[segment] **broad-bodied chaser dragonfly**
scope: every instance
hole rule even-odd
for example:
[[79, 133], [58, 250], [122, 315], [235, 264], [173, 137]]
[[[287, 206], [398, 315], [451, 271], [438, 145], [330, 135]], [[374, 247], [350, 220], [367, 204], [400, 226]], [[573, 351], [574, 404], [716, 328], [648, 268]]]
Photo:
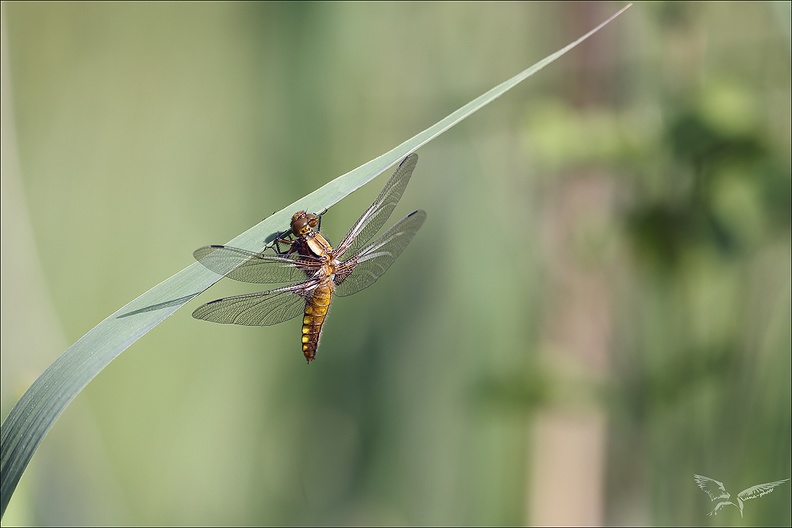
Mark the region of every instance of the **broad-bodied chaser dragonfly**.
[[[194, 257], [210, 270], [235, 280], [254, 283], [289, 283], [270, 290], [214, 300], [197, 308], [192, 314], [195, 318], [219, 323], [258, 326], [275, 325], [303, 314], [302, 351], [309, 364], [315, 358], [320, 334], [333, 295], [346, 296], [356, 293], [371, 285], [383, 274], [406, 247], [425, 221], [426, 213], [422, 210], [413, 211], [371, 243], [367, 243], [387, 221], [404, 192], [418, 160], [417, 154], [410, 154], [401, 163], [376, 199], [353, 225], [335, 249], [319, 231], [321, 215], [299, 211], [292, 217], [290, 230], [279, 235], [272, 248], [275, 254], [258, 253], [234, 247], [215, 245], [203, 247], [194, 252]], [[281, 250], [280, 244], [288, 245], [288, 250]]]

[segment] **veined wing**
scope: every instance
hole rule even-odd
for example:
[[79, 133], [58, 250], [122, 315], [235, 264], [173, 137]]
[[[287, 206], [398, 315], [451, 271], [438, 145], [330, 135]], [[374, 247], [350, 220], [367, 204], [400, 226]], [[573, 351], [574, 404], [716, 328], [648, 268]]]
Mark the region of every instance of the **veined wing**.
[[269, 326], [288, 320], [303, 314], [305, 303], [315, 289], [315, 283], [311, 281], [300, 285], [283, 287], [261, 292], [228, 297], [212, 301], [197, 308], [192, 314], [193, 318], [219, 323], [252, 326]]
[[336, 294], [343, 296], [351, 295], [371, 285], [383, 274], [406, 247], [423, 224], [426, 218], [426, 213], [422, 210], [417, 210], [407, 216], [392, 227], [372, 243], [350, 258], [342, 262], [336, 272]]
[[756, 485], [742, 491], [738, 494], [738, 498], [745, 501], [763, 496], [770, 493], [778, 486], [790, 480], [787, 479]]
[[294, 254], [293, 258], [275, 255], [267, 255], [229, 246], [212, 245], [197, 249], [193, 254], [196, 260], [215, 273], [243, 282], [258, 283], [284, 283], [302, 281], [306, 280], [306, 273], [321, 265], [320, 260], [314, 260]]
[[728, 499], [730, 496], [721, 482], [711, 478], [695, 474], [694, 475], [694, 479], [699, 487], [709, 496], [712, 501], [723, 498]]
[[400, 164], [379, 195], [355, 223], [336, 247], [336, 255], [348, 254], [352, 256], [384, 225], [402, 196], [418, 160], [418, 155], [414, 153], [407, 156]]

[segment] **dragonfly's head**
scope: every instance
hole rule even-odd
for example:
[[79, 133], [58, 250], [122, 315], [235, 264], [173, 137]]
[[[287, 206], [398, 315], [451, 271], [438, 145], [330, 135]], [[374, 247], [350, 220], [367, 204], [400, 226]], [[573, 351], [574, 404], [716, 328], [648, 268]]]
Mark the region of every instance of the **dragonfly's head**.
[[317, 215], [303, 211], [299, 211], [293, 215], [291, 222], [291, 229], [293, 234], [298, 237], [306, 236], [313, 232], [317, 227], [319, 223], [319, 218]]

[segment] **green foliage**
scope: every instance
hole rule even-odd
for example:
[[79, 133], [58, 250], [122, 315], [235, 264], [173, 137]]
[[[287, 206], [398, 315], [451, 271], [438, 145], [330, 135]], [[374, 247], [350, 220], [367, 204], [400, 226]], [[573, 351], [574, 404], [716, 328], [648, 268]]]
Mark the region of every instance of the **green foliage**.
[[[395, 218], [420, 206], [430, 218], [399, 260], [370, 291], [335, 301], [323, 337], [321, 359], [307, 368], [300, 352], [298, 323], [257, 329], [200, 324], [183, 309], [102, 371], [69, 406], [33, 457], [2, 520], [8, 525], [115, 524], [790, 525], [789, 487], [746, 504], [743, 520], [735, 507], [708, 518], [713, 505], [693, 481], [693, 473], [717, 478], [733, 493], [757, 483], [787, 478], [792, 474], [790, 391], [790, 24], [788, 3], [644, 3], [509, 95], [420, 150], [421, 160]], [[16, 123], [20, 170], [7, 170], [15, 152], [3, 134], [3, 414], [61, 351], [119, 306], [190, 262], [194, 248], [223, 241], [276, 210], [312, 190], [413, 136], [499, 79], [579, 36], [614, 8], [597, 3], [349, 3], [3, 4], [11, 82]], [[322, 231], [335, 243], [379, 190], [377, 182], [343, 198], [323, 219]], [[191, 304], [255, 289], [227, 279]], [[246, 247], [258, 247], [272, 231], [254, 233]], [[9, 184], [19, 172], [24, 197]], [[8, 216], [22, 202], [29, 213]], [[159, 302], [200, 291], [197, 286]], [[569, 520], [589, 505], [588, 517]]]
[[[35, 381], [11, 411], [3, 424], [0, 442], [0, 464], [3, 468], [0, 495], [4, 512], [21, 476], [41, 441], [66, 407], [91, 380], [125, 349], [179, 308], [222, 278], [194, 263], [126, 305], [99, 324], [72, 346]], [[492, 89], [392, 150], [336, 179], [264, 220], [229, 242], [232, 246], [257, 250], [284, 230], [293, 212], [299, 210], [318, 211], [325, 210], [382, 172], [403, 157], [433, 139], [575, 47], [610, 21], [610, 19], [574, 42]]]

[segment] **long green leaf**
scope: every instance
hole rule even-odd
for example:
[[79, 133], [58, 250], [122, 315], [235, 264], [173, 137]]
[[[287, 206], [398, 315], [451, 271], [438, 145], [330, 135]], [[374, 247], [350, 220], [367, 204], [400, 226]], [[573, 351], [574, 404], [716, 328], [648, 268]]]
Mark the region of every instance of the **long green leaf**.
[[[4, 422], [0, 434], [0, 517], [4, 513], [21, 476], [41, 441], [66, 407], [88, 383], [125, 349], [187, 302], [222, 278], [196, 262], [143, 294], [101, 322], [65, 351], [30, 387], [13, 408]], [[628, 8], [630, 3], [607, 20], [577, 40], [495, 87], [390, 151], [343, 175], [269, 217], [230, 241], [230, 245], [254, 250], [262, 248], [262, 243], [286, 227], [293, 212], [299, 210], [319, 211], [330, 207], [371, 180], [407, 155], [433, 139], [557, 59], [595, 33]]]

